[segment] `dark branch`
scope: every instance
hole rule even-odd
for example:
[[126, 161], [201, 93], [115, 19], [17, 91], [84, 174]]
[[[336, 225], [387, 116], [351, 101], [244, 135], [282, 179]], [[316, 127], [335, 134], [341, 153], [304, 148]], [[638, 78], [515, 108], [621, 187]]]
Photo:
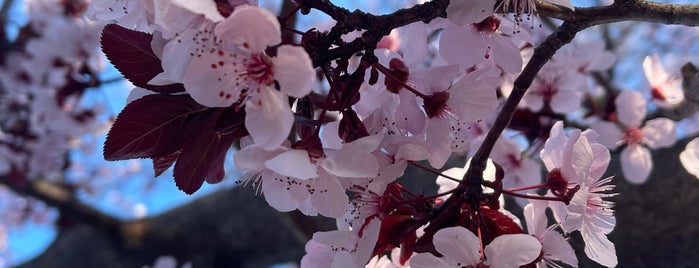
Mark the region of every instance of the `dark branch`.
[[699, 26], [699, 5], [695, 4], [682, 5], [678, 4], [667, 4], [643, 1], [620, 1], [612, 5], [600, 7], [578, 8], [573, 11], [566, 8], [547, 3], [537, 3], [537, 9], [540, 15], [551, 17], [571, 22], [578, 21], [589, 21], [590, 26], [625, 21], [635, 21], [652, 22], [666, 24], [676, 24], [690, 26]]

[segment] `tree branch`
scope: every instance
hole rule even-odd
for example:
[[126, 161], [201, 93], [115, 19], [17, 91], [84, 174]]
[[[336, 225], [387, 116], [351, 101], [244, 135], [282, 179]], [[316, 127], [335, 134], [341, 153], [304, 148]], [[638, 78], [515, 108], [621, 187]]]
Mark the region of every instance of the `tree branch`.
[[69, 186], [44, 180], [29, 181], [19, 185], [15, 183], [8, 183], [8, 178], [0, 178], [0, 183], [4, 184], [19, 195], [32, 197], [58, 209], [62, 216], [83, 223], [90, 225], [98, 229], [104, 230], [108, 234], [120, 237], [121, 233], [122, 221], [116, 218], [106, 214], [92, 207], [82, 203], [75, 198], [74, 192]]
[[699, 26], [699, 5], [695, 4], [679, 5], [681, 4], [667, 4], [643, 1], [619, 1], [609, 6], [582, 8], [577, 8], [573, 11], [563, 7], [548, 3], [537, 2], [537, 10], [540, 15], [551, 17], [570, 22], [579, 21], [588, 21], [590, 26], [625, 21], [636, 21], [651, 22], [667, 24], [676, 24], [690, 26]]

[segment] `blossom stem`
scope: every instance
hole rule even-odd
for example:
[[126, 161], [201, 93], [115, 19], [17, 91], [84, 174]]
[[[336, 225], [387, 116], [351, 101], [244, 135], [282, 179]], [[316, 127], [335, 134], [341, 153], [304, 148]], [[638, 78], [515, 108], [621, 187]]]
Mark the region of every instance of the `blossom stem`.
[[542, 184], [544, 183], [540, 184], [528, 186], [521, 187], [508, 189], [505, 191], [513, 192], [527, 190], [540, 188], [544, 188], [547, 187], [546, 184]]
[[441, 176], [448, 179], [458, 183], [462, 181], [450, 176], [445, 175], [442, 173], [438, 171], [437, 171], [413, 161], [408, 161], [408, 163], [416, 167], [431, 173], [436, 175]]
[[385, 76], [393, 80], [398, 83], [404, 88], [415, 94], [423, 99], [427, 99], [429, 97], [428, 96], [418, 91], [412, 87], [408, 85], [399, 79], [392, 75], [391, 71], [388, 68], [377, 62], [373, 66], [383, 73]]
[[495, 190], [500, 192], [501, 193], [509, 195], [515, 197], [538, 200], [555, 201], [563, 202], [566, 203], [569, 201], [564, 198], [560, 197], [552, 197], [535, 195], [531, 195], [515, 193], [507, 190]]

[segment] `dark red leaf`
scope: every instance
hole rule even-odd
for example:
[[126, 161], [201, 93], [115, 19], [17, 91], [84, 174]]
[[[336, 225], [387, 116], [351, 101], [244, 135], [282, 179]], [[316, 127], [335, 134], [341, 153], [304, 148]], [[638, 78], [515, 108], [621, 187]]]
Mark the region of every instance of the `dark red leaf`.
[[212, 109], [198, 104], [187, 95], [166, 95], [156, 94], [145, 96], [128, 104], [118, 116], [114, 124], [108, 133], [104, 148], [104, 156], [106, 160], [118, 160], [155, 157], [164, 157], [180, 149], [187, 139], [196, 132], [198, 127]]
[[194, 135], [184, 146], [181, 154], [174, 166], [174, 174], [175, 182], [178, 188], [187, 194], [191, 194], [197, 191], [201, 186], [205, 180], [210, 181], [217, 182], [223, 179], [224, 174], [223, 165], [226, 153], [235, 139], [233, 136], [224, 136], [216, 132], [216, 128], [217, 122], [221, 114], [220, 110], [210, 115], [205, 124], [201, 125], [198, 135]]
[[486, 229], [481, 231], [483, 231], [483, 236], [484, 244], [489, 244], [495, 237], [500, 236], [506, 234], [521, 234], [525, 232], [509, 217], [501, 212], [497, 210], [493, 210], [486, 207], [482, 207], [479, 211], [485, 225], [481, 227]]
[[154, 177], [158, 177], [159, 176], [171, 166], [172, 166], [179, 157], [181, 153], [181, 149], [170, 154], [162, 157], [152, 157], [154, 172], [155, 173]]
[[153, 52], [151, 48], [152, 35], [124, 28], [115, 24], [110, 24], [104, 27], [101, 37], [101, 44], [102, 50], [110, 61], [121, 73], [125, 77], [136, 86], [160, 93], [168, 93], [185, 92], [183, 84], [175, 84], [159, 86], [149, 85], [148, 81], [163, 71], [160, 59]]

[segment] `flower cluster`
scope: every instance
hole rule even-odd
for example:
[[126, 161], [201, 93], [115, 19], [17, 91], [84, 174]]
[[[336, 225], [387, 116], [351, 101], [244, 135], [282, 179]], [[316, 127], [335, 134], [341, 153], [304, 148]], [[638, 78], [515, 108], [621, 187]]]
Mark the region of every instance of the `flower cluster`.
[[[535, 2], [523, 1], [450, 1], [445, 18], [428, 17], [402, 23], [392, 34], [365, 24], [381, 17], [340, 21], [328, 31], [294, 29], [286, 23], [291, 16], [277, 17], [253, 1], [209, 1], [155, 0], [109, 1], [92, 1], [88, 14], [94, 19], [116, 24], [106, 26], [102, 36], [103, 51], [116, 67], [138, 87], [111, 129], [104, 149], [106, 159], [152, 158], [157, 175], [174, 164], [176, 186], [190, 194], [206, 182], [215, 183], [224, 179], [223, 162], [231, 145], [240, 145], [233, 157], [237, 168], [247, 173], [237, 183], [254, 189], [275, 209], [336, 218], [339, 230], [316, 233], [306, 246], [307, 253], [300, 263], [305, 267], [411, 266], [416, 267], [514, 267], [532, 264], [577, 266], [577, 259], [565, 236], [577, 230], [583, 238], [587, 257], [605, 266], [617, 265], [615, 247], [606, 237], [614, 228], [612, 177], [603, 177], [611, 158], [609, 150], [625, 144], [621, 154], [624, 177], [637, 184], [647, 180], [652, 166], [649, 150], [673, 145], [676, 139], [672, 120], [659, 118], [646, 121], [646, 99], [637, 90], [617, 93], [612, 110], [598, 111], [592, 92], [590, 77], [610, 68], [616, 59], [600, 42], [574, 43], [563, 48], [540, 70], [516, 111], [509, 131], [487, 138], [504, 98], [511, 95], [518, 85], [514, 80], [532, 56], [532, 45], [541, 41], [535, 31], [524, 30], [522, 16], [534, 14]], [[669, 75], [659, 66], [657, 58], [648, 58], [644, 64], [657, 106], [673, 105], [681, 101]], [[440, 190], [435, 195], [419, 194], [397, 181], [411, 165], [436, 174]], [[503, 196], [513, 196], [524, 209], [528, 235], [510, 212], [504, 209]], [[464, 159], [474, 157], [474, 165], [437, 172], [451, 159]], [[327, 12], [326, 7], [313, 1], [296, 0], [297, 12], [304, 14], [313, 8]], [[562, 122], [580, 122], [594, 130], [564, 130]], [[682, 162], [696, 161], [696, 146], [692, 143]], [[144, 69], [131, 66], [132, 54], [142, 55]], [[478, 164], [479, 148], [489, 153], [488, 164]], [[551, 209], [555, 224], [547, 227], [546, 209]], [[283, 31], [300, 35], [298, 40], [281, 38]], [[514, 9], [514, 19], [494, 12]], [[355, 40], [347, 40], [349, 32], [363, 30]], [[398, 249], [389, 261], [383, 254]], [[543, 176], [539, 159], [548, 171]], [[338, 10], [328, 13], [339, 20]], [[367, 14], [348, 13], [343, 16], [363, 16]], [[571, 8], [569, 2], [554, 2]]]

